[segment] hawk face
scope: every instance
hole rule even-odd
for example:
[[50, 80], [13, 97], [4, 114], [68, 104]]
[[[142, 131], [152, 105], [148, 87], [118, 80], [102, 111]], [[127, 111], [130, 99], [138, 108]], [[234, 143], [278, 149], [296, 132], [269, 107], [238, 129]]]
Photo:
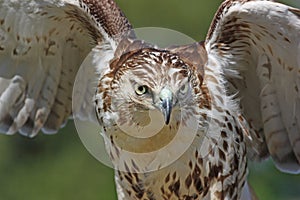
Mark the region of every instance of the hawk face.
[[[112, 105], [120, 115], [126, 122], [129, 119], [138, 126], [142, 125], [139, 119], [134, 116], [138, 113], [147, 113], [150, 111], [159, 111], [164, 118], [165, 125], [169, 125], [172, 114], [172, 111], [177, 109], [183, 105], [187, 104], [189, 99], [193, 99], [193, 95], [190, 82], [191, 74], [189, 66], [178, 56], [167, 51], [162, 51], [154, 49], [142, 49], [127, 58], [121, 65], [116, 73], [114, 83], [112, 98]], [[127, 112], [127, 116], [123, 114]]]
[[[106, 131], [110, 136], [117, 136], [118, 145], [131, 151], [138, 152], [152, 151], [162, 147], [172, 140], [176, 133], [181, 122], [185, 120], [191, 115], [200, 112], [196, 102], [199, 96], [194, 93], [199, 90], [194, 85], [200, 86], [201, 82], [192, 71], [192, 67], [181, 59], [179, 55], [165, 50], [159, 50], [151, 48], [146, 48], [125, 54], [119, 59], [112, 62], [110, 67], [114, 70], [100, 80], [98, 91], [102, 97], [104, 106], [96, 106], [103, 108], [102, 111], [98, 111], [98, 115]], [[105, 83], [108, 79], [112, 81], [110, 86]], [[132, 140], [133, 147], [128, 147]]]
[[[130, 56], [120, 67], [116, 75], [116, 82], [118, 82], [118, 87], [113, 88], [112, 99], [115, 108], [122, 114], [124, 106], [132, 112], [139, 112], [144, 113], [150, 110], [158, 110], [163, 114], [165, 123], [167, 126], [170, 122], [172, 110], [185, 104], [187, 100], [192, 98], [192, 93], [190, 81], [190, 77], [191, 73], [188, 65], [176, 55], [172, 54], [167, 51], [161, 51], [153, 49], [143, 49]], [[128, 117], [133, 120], [133, 116], [126, 116], [128, 122]]]

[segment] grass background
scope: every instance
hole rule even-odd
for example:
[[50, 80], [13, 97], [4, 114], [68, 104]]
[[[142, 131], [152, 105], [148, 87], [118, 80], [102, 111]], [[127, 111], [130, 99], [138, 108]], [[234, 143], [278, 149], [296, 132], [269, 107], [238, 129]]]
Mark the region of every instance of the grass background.
[[[31, 140], [18, 135], [12, 136], [0, 135], [0, 200], [63, 200], [76, 199], [92, 200], [96, 199], [101, 200], [116, 200], [116, 194], [113, 179], [113, 170], [108, 168], [100, 163], [91, 156], [81, 143], [72, 122], [69, 122], [67, 126], [60, 131], [57, 135], [49, 136], [41, 134]], [[215, 12], [221, 1], [219, 0], [210, 1], [188, 0], [184, 1], [180, 0], [118, 0], [117, 2], [135, 27], [161, 27], [173, 29], [186, 34], [196, 40], [203, 40]], [[250, 178], [250, 182], [261, 199], [271, 200], [295, 200], [300, 199], [300, 179], [299, 175], [288, 175], [278, 172], [270, 161], [262, 164], [251, 164]], [[293, 2], [300, 3], [297, 0]]]

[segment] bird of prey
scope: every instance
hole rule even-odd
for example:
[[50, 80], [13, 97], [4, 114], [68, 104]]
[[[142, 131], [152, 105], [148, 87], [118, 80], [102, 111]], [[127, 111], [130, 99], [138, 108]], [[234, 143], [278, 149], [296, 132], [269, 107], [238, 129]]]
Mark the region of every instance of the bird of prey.
[[[0, 131], [7, 134], [19, 133], [25, 136], [32, 137], [36, 136], [40, 130], [45, 133], [56, 133], [71, 115], [75, 118], [98, 120], [107, 151], [116, 169], [115, 176], [119, 200], [146, 199], [150, 200], [231, 199], [256, 199], [247, 182], [247, 159], [260, 160], [271, 157], [280, 171], [297, 174], [300, 170], [300, 10], [283, 4], [265, 0], [224, 0], [216, 13], [204, 42], [197, 42], [192, 44], [162, 48], [137, 39], [128, 20], [113, 0], [0, 0]], [[150, 153], [168, 145], [175, 137], [178, 145], [168, 152], [140, 158], [124, 156], [123, 151], [139, 154]], [[162, 166], [165, 159], [178, 153], [178, 149], [191, 139], [189, 145], [177, 159], [165, 166]], [[163, 126], [156, 135], [144, 136], [146, 127], [152, 124]], [[77, 75], [81, 86], [79, 91], [75, 90], [72, 98], [73, 83], [80, 66], [90, 69]], [[97, 88], [90, 87], [88, 79], [90, 72], [97, 76]], [[158, 116], [148, 120], [151, 113]], [[88, 97], [93, 93], [93, 103]], [[76, 102], [72, 109], [72, 100]], [[151, 166], [153, 170], [146, 170]]]

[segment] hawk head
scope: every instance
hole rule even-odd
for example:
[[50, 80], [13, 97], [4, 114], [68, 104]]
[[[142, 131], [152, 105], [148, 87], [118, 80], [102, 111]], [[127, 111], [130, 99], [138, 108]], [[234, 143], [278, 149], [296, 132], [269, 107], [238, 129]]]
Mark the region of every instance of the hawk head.
[[[117, 136], [118, 145], [124, 147], [129, 145], [131, 140], [134, 145], [127, 150], [136, 151], [151, 151], [159, 148], [168, 143], [175, 135], [180, 123], [185, 121], [191, 116], [196, 116], [200, 114], [201, 106], [208, 106], [207, 90], [202, 78], [202, 74], [203, 62], [195, 64], [192, 60], [187, 59], [194, 51], [187, 53], [190, 46], [183, 51], [183, 47], [176, 47], [162, 50], [154, 48], [143, 48], [136, 50], [127, 52], [111, 62], [109, 72], [101, 78], [99, 83], [96, 101], [97, 113], [101, 123], [104, 128], [104, 132], [108, 132], [110, 136]], [[195, 45], [198, 49], [199, 44]], [[176, 52], [180, 49], [180, 53]]]
[[[173, 109], [189, 104], [191, 99], [194, 99], [194, 92], [192, 91], [191, 80], [190, 80], [192, 76], [190, 67], [177, 55], [164, 50], [148, 49], [142, 49], [130, 55], [124, 62], [118, 64], [120, 65], [115, 74], [114, 84], [112, 88], [112, 101], [117, 111], [124, 113], [128, 110], [131, 115], [137, 112], [145, 113], [151, 110], [157, 110], [161, 112], [164, 118], [165, 125], [169, 125]], [[138, 120], [133, 116], [123, 116], [122, 117], [133, 120], [133, 119]], [[138, 125], [140, 124], [136, 121], [133, 121]]]

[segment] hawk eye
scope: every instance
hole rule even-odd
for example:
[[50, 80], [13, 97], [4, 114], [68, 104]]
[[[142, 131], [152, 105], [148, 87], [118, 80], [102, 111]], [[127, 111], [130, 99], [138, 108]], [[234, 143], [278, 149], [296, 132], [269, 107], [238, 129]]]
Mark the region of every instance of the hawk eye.
[[136, 94], [138, 95], [142, 95], [147, 93], [148, 91], [148, 87], [144, 85], [140, 86], [137, 86], [135, 89]]
[[180, 89], [180, 93], [185, 94], [187, 93], [189, 88], [188, 85], [189, 84], [184, 84]]

